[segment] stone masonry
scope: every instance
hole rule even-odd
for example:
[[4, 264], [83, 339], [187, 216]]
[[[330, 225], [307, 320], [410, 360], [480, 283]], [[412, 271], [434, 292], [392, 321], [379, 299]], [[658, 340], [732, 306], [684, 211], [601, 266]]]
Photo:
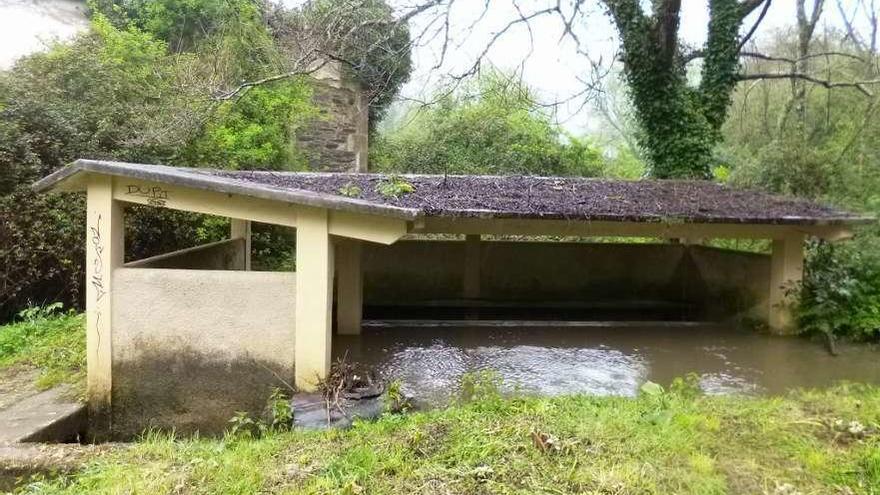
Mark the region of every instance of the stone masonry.
[[316, 171], [343, 172], [366, 172], [368, 168], [368, 153], [369, 99], [359, 84], [353, 80], [351, 76], [345, 72], [340, 63], [334, 62], [326, 65], [314, 73], [313, 101], [320, 111], [320, 115], [296, 132], [296, 144], [306, 155], [310, 169]]

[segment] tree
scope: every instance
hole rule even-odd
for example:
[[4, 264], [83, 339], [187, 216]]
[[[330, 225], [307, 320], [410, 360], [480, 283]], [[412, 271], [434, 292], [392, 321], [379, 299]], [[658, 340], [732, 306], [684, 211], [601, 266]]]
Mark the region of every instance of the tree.
[[595, 176], [601, 173], [604, 161], [600, 152], [586, 141], [567, 135], [552, 122], [546, 109], [539, 104], [531, 90], [518, 79], [495, 71], [483, 72], [475, 81], [450, 94], [439, 95], [437, 105], [415, 108], [401, 119], [402, 125], [383, 133], [371, 148], [371, 162], [380, 170], [395, 172], [449, 174], [519, 174]]
[[678, 37], [681, 0], [660, 0], [653, 2], [653, 13], [645, 13], [638, 0], [604, 0], [620, 35], [624, 73], [641, 128], [640, 142], [647, 155], [653, 176], [660, 178], [710, 178], [713, 149], [721, 138], [720, 130], [725, 119], [731, 93], [736, 84], [739, 67], [738, 54], [741, 41], [739, 31], [745, 17], [761, 4], [761, 0], [710, 0], [709, 5], [709, 21], [707, 41], [701, 53], [704, 60], [700, 82], [696, 87], [690, 85], [686, 74], [687, 54], [683, 53]]

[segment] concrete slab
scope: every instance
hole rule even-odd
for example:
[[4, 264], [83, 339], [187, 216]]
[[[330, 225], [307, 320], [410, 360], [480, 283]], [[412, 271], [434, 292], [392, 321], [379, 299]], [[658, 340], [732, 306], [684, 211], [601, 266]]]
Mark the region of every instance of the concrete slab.
[[71, 397], [70, 388], [62, 386], [31, 395], [11, 405], [0, 411], [0, 445], [24, 442], [62, 442], [75, 441], [78, 434], [84, 432], [86, 424], [86, 415], [85, 406]]

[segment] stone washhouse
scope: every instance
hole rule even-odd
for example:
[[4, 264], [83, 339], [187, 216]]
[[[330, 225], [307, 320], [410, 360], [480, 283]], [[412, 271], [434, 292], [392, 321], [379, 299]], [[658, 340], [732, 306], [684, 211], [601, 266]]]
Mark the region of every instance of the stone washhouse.
[[[148, 427], [173, 428], [180, 432], [218, 433], [237, 411], [260, 412], [272, 388], [290, 382], [301, 390], [312, 390], [330, 369], [333, 335], [361, 333], [364, 307], [400, 308], [441, 303], [474, 307], [498, 305], [525, 306], [539, 301], [583, 305], [611, 301], [672, 301], [698, 308], [690, 317], [722, 320], [749, 317], [763, 320], [777, 333], [792, 329], [786, 288], [802, 279], [804, 238], [815, 237], [834, 241], [849, 237], [853, 226], [874, 220], [810, 202], [697, 181], [621, 181], [554, 177], [402, 176], [415, 190], [398, 198], [382, 195], [380, 185], [394, 179], [379, 174], [227, 171], [87, 160], [79, 160], [36, 183], [36, 191], [83, 191], [87, 193], [87, 320], [88, 402], [93, 432], [126, 439]], [[232, 218], [229, 240], [124, 263], [124, 210], [130, 204]], [[270, 272], [251, 270], [251, 221], [296, 229], [296, 271]], [[707, 239], [771, 239], [772, 255], [753, 254], [699, 245]], [[586, 242], [586, 238], [665, 238], [675, 243]]]

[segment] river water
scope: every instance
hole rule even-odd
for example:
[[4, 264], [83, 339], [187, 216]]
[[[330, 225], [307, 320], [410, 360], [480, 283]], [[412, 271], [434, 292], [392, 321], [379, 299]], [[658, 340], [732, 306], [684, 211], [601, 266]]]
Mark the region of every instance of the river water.
[[547, 395], [580, 393], [606, 395], [635, 395], [641, 384], [648, 380], [666, 385], [674, 378], [693, 372], [699, 374], [702, 389], [708, 394], [778, 394], [797, 387], [825, 387], [843, 380], [880, 383], [880, 348], [873, 345], [838, 344], [838, 357], [830, 355], [824, 345], [803, 338], [774, 336], [718, 325], [628, 325], [587, 327], [569, 326], [466, 326], [365, 328], [361, 336], [334, 336], [334, 354], [372, 367], [381, 378], [400, 380], [406, 393], [423, 405], [440, 404], [456, 396], [463, 373], [491, 369], [501, 377], [505, 389]]

